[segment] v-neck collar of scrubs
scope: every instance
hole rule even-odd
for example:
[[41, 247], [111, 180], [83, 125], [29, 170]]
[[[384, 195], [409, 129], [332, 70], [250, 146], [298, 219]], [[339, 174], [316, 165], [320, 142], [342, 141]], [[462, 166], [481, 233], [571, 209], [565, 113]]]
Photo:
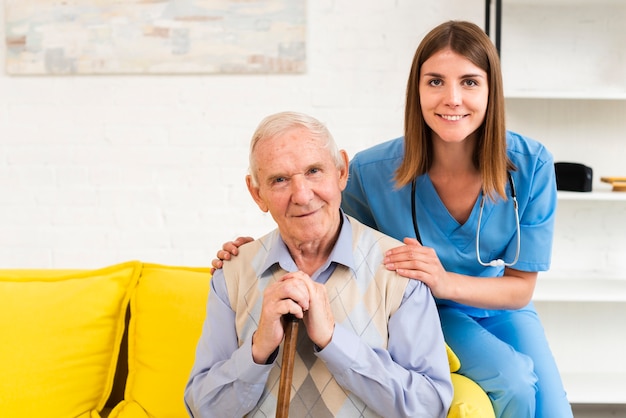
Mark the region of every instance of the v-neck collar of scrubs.
[[[469, 217], [465, 223], [461, 224], [452, 216], [444, 204], [436, 190], [428, 174], [426, 174], [417, 178], [416, 187], [416, 191], [417, 207], [421, 206], [427, 215], [424, 219], [429, 219], [431, 224], [438, 229], [440, 233], [456, 246], [458, 249], [464, 249], [471, 244], [475, 244], [476, 230], [477, 222], [480, 209], [480, 202], [482, 195], [478, 196], [474, 204]], [[483, 211], [483, 223], [488, 219], [493, 207], [486, 200]], [[426, 234], [426, 240], [428, 240], [428, 234]], [[420, 221], [418, 212], [418, 223]], [[427, 241], [424, 245], [428, 245]]]

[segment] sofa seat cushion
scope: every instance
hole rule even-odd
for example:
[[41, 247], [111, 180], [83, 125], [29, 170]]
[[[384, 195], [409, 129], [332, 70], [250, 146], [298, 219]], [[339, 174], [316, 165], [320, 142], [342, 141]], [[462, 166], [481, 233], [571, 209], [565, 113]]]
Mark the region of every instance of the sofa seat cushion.
[[145, 264], [142, 273], [130, 303], [131, 312], [128, 337], [128, 378], [126, 383], [124, 400], [113, 409], [108, 418], [171, 417], [188, 418], [183, 399], [184, 391], [195, 357], [195, 351], [206, 313], [206, 306], [211, 275], [209, 268], [176, 267], [151, 264]]
[[120, 344], [125, 324], [125, 315], [131, 291], [135, 287], [141, 268], [140, 262], [128, 262], [102, 269], [85, 271], [39, 270], [0, 270], [0, 293], [2, 300], [0, 307], [0, 369], [3, 375], [0, 384], [0, 417], [28, 417], [65, 418], [70, 417], [97, 418], [111, 391]]
[[451, 376], [454, 389], [454, 396], [448, 413], [447, 418], [495, 418], [495, 415], [492, 404], [488, 396], [480, 387], [477, 383], [462, 375], [452, 372]]

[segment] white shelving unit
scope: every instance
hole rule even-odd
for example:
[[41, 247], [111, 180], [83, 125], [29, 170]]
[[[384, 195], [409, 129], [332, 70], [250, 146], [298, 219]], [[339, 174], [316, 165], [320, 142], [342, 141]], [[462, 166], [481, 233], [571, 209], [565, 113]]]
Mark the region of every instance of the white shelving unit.
[[501, 53], [507, 96], [513, 98], [618, 100], [626, 98], [626, 36], [623, 29], [626, 16], [624, 0], [503, 0]]
[[621, 302], [626, 302], [626, 284], [623, 280], [615, 279], [562, 278], [560, 279], [553, 279], [542, 277], [536, 287], [534, 298], [534, 302]]
[[551, 271], [540, 274], [533, 300], [543, 322], [556, 359], [559, 365], [570, 402], [584, 404], [626, 404], [626, 365], [621, 360], [626, 349], [626, 193], [605, 191], [588, 193], [559, 192], [552, 266]]
[[[626, 192], [613, 192], [609, 189], [604, 190], [580, 193], [579, 192], [559, 191], [558, 196], [559, 201], [597, 201], [601, 202], [618, 201], [626, 202]], [[625, 169], [626, 172], [626, 166]]]
[[610, 186], [599, 182], [601, 176], [626, 176], [626, 0], [503, 0], [502, 9], [501, 55], [507, 101], [507, 122], [510, 129], [537, 139], [548, 147], [557, 161], [579, 162], [591, 166], [594, 171], [593, 191], [589, 193], [559, 192], [552, 266], [551, 271], [540, 274], [533, 300], [543, 322], [570, 401], [575, 404], [626, 404], [626, 295], [626, 192], [612, 192]]

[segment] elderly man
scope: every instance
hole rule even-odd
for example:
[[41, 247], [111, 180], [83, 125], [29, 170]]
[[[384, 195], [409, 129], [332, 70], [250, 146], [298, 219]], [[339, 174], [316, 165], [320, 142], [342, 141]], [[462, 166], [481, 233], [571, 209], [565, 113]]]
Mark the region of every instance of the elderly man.
[[216, 271], [212, 280], [206, 319], [197, 349], [195, 363], [185, 391], [186, 406], [192, 417], [267, 417], [275, 414], [281, 363], [278, 354], [284, 335], [282, 317], [290, 313], [302, 320], [294, 369], [290, 417], [445, 417], [452, 397], [452, 388], [443, 337], [435, 304], [429, 289], [420, 281], [406, 279], [384, 268], [382, 261], [385, 250], [401, 245], [397, 241], [364, 225], [340, 211], [341, 193], [347, 183], [348, 157], [345, 151], [339, 151], [327, 128], [314, 118], [299, 113], [285, 112], [266, 117], [254, 133], [250, 148], [250, 172], [246, 179], [248, 190], [260, 209], [271, 214], [279, 228], [261, 238], [241, 246], [237, 255]]

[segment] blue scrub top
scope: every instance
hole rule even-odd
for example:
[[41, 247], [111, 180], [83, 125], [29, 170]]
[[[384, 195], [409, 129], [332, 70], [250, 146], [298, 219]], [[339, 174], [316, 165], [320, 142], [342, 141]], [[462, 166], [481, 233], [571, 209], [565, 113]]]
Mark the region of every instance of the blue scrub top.
[[[511, 172], [515, 186], [519, 208], [521, 239], [519, 260], [512, 268], [525, 271], [546, 271], [550, 266], [557, 193], [553, 158], [550, 152], [539, 142], [507, 130], [507, 154], [518, 170]], [[411, 184], [396, 189], [394, 174], [404, 156], [404, 138], [400, 137], [357, 153], [350, 163], [349, 182], [343, 194], [342, 208], [348, 214], [368, 225], [399, 240], [405, 237], [415, 237], [411, 212]], [[497, 277], [503, 275], [504, 267], [481, 266], [476, 257], [476, 231], [480, 207], [480, 195], [475, 203], [469, 219], [463, 224], [458, 223], [450, 214], [439, 197], [427, 173], [416, 179], [416, 216], [423, 245], [434, 248], [444, 268], [448, 271], [466, 275], [482, 277]], [[517, 248], [515, 214], [510, 189], [507, 183], [507, 201], [498, 196], [495, 201], [485, 198], [480, 235], [480, 255], [484, 263], [498, 258], [510, 263], [514, 258]], [[502, 311], [480, 309], [445, 300], [438, 299], [437, 304], [457, 307], [475, 317], [490, 316]]]

